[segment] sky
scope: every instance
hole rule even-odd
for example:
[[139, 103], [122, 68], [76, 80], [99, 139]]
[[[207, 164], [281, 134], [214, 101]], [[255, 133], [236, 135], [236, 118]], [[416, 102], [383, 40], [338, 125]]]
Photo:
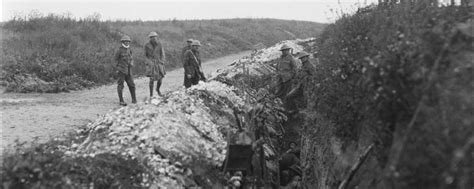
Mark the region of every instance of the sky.
[[34, 11], [44, 15], [49, 13], [62, 14], [68, 14], [77, 18], [83, 18], [97, 13], [100, 14], [102, 20], [163, 20], [176, 19], [180, 20], [189, 19], [211, 19], [234, 18], [274, 18], [278, 19], [310, 21], [324, 23], [329, 23], [334, 21], [343, 13], [353, 13], [359, 7], [375, 3], [377, 0], [282, 0], [187, 0], [176, 0], [172, 1], [168, 0], [1, 0], [2, 4], [0, 21], [8, 21], [15, 15], [19, 15], [26, 16]]

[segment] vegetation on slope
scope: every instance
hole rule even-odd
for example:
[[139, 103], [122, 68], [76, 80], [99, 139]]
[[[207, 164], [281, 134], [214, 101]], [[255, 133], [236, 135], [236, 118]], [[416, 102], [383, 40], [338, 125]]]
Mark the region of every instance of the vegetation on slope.
[[371, 144], [375, 144], [375, 148], [354, 179], [351, 187], [370, 188], [467, 188], [472, 185], [472, 151], [474, 142], [473, 115], [474, 102], [472, 96], [474, 81], [472, 72], [474, 52], [473, 20], [469, 8], [456, 6], [440, 7], [420, 1], [416, 3], [388, 4], [361, 9], [355, 15], [345, 16], [327, 27], [321, 35], [315, 47], [318, 48], [320, 63], [308, 92], [311, 96], [307, 123], [303, 131], [304, 164], [308, 165], [303, 181], [308, 188], [337, 187], [344, 179], [360, 154]]
[[268, 45], [284, 39], [301, 38], [317, 35], [325, 25], [311, 22], [275, 20], [271, 19], [230, 19], [226, 20], [152, 21], [147, 22], [139, 21], [99, 21], [99, 17], [93, 17], [77, 20], [69, 16], [53, 15], [44, 16], [32, 14], [28, 19], [17, 17], [5, 23], [2, 27], [2, 68], [1, 75], [2, 85], [6, 85], [9, 91], [22, 92], [57, 92], [83, 88], [113, 82], [115, 75], [113, 58], [113, 53], [119, 45], [119, 39], [124, 34], [132, 36], [132, 49], [134, 53], [136, 65], [133, 72], [137, 75], [142, 75], [144, 71], [144, 56], [143, 47], [147, 40], [148, 33], [156, 30], [165, 46], [168, 59], [167, 68], [171, 69], [181, 67], [180, 57], [181, 51], [187, 38], [193, 38], [201, 41], [203, 45], [201, 48], [203, 59], [209, 59], [244, 50], [250, 50], [255, 43], [259, 42]]

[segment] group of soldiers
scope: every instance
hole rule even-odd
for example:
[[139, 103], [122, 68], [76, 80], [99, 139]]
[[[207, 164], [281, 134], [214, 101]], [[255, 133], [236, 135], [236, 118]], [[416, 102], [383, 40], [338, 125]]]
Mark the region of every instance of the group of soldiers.
[[[310, 54], [303, 52], [298, 53], [296, 58], [293, 56], [291, 47], [285, 44], [279, 49], [282, 53], [281, 57], [277, 60], [276, 69], [276, 85], [274, 87], [276, 96], [280, 98], [286, 104], [293, 104], [292, 100], [296, 91], [305, 91], [306, 80], [313, 74], [314, 67], [310, 60]], [[145, 63], [146, 67], [146, 76], [149, 77], [149, 87], [150, 97], [153, 96], [154, 90], [161, 96], [160, 88], [166, 73], [165, 65], [166, 61], [165, 51], [163, 45], [159, 40], [157, 32], [150, 32], [148, 36], [149, 40], [144, 46], [144, 52], [146, 59]], [[128, 85], [132, 99], [132, 103], [136, 103], [135, 85], [133, 79], [131, 69], [134, 65], [132, 54], [130, 47], [131, 40], [129, 36], [123, 36], [121, 39], [121, 45], [116, 52], [115, 57], [118, 80], [117, 92], [119, 97], [120, 105], [128, 105], [124, 102], [123, 95], [124, 81]], [[198, 40], [188, 39], [187, 44], [182, 50], [181, 55], [184, 71], [184, 86], [187, 88], [206, 80], [202, 69], [199, 48], [201, 45]], [[299, 157], [299, 151], [296, 146], [296, 143], [292, 142], [288, 151], [282, 154], [279, 162], [280, 166], [280, 183], [283, 188], [299, 188], [301, 177], [301, 171]], [[242, 177], [242, 172], [229, 179], [232, 183], [231, 186], [240, 186], [238, 179]], [[291, 110], [288, 106], [284, 108]], [[307, 98], [303, 96], [304, 101]], [[297, 59], [302, 63], [299, 64]]]
[[[297, 57], [301, 63], [301, 68], [298, 68], [296, 59], [291, 52], [292, 48], [285, 44], [279, 49], [282, 53], [281, 57], [277, 61], [276, 69], [277, 71], [277, 79], [276, 86], [274, 86], [276, 96], [280, 98], [287, 106], [294, 106], [296, 103], [291, 102], [298, 93], [302, 93], [305, 89], [307, 81], [314, 72], [314, 66], [310, 59], [310, 54], [303, 52], [298, 53]], [[284, 107], [288, 110], [294, 110], [295, 107]], [[303, 101], [305, 101], [307, 97], [303, 96]]]
[[[292, 49], [289, 45], [284, 45], [279, 49], [282, 53], [281, 57], [277, 60], [276, 68], [277, 72], [276, 92], [276, 96], [280, 98], [284, 102], [285, 108], [290, 114], [298, 112], [299, 107], [297, 104], [296, 99], [302, 99], [302, 109], [307, 103], [308, 98], [304, 91], [307, 91], [308, 81], [314, 73], [314, 65], [310, 60], [310, 54], [303, 51], [303, 52], [298, 53], [296, 59], [292, 54]], [[281, 154], [279, 162], [280, 180], [280, 188], [301, 188], [301, 180], [302, 174], [300, 162], [300, 152], [295, 142], [290, 142], [290, 146], [289, 150], [282, 154]], [[299, 68], [297, 59], [299, 59], [301, 63], [301, 68]], [[303, 98], [294, 98], [298, 96]]]
[[[290, 52], [291, 48], [287, 45], [283, 45], [280, 49], [282, 53], [276, 68], [278, 79], [276, 95], [284, 101], [290, 97], [294, 89], [304, 87], [301, 84], [305, 77], [311, 74], [314, 66], [309, 62], [309, 54], [305, 52], [299, 53], [298, 57], [301, 61], [302, 65], [302, 69], [297, 69], [297, 61]], [[156, 83], [156, 91], [158, 95], [162, 95], [160, 89], [162, 81], [166, 74], [165, 63], [166, 65], [166, 55], [163, 44], [159, 41], [157, 32], [150, 32], [148, 36], [149, 40], [144, 46], [144, 50], [146, 59], [146, 76], [149, 77], [149, 93], [151, 98], [153, 96], [155, 83]], [[136, 103], [135, 86], [131, 69], [134, 65], [132, 53], [130, 46], [131, 38], [125, 35], [121, 39], [121, 45], [115, 53], [115, 57], [118, 80], [117, 91], [119, 98], [119, 104], [123, 106], [128, 105], [124, 102], [123, 95], [124, 82], [126, 82], [129, 88], [132, 100], [132, 103]], [[198, 40], [188, 39], [187, 44], [182, 50], [181, 59], [184, 70], [184, 86], [188, 88], [196, 84], [200, 81], [206, 81], [202, 68], [199, 48], [201, 44]], [[301, 71], [301, 75], [296, 73]]]
[[[157, 32], [150, 32], [148, 36], [149, 40], [144, 47], [144, 51], [146, 59], [145, 63], [146, 69], [146, 76], [149, 77], [149, 93], [151, 98], [153, 96], [155, 83], [157, 84], [155, 89], [158, 95], [162, 96], [160, 89], [162, 81], [166, 74], [165, 63], [166, 65], [166, 57], [163, 44], [159, 40]], [[118, 81], [117, 82], [117, 91], [119, 99], [119, 104], [123, 106], [127, 105], [123, 98], [123, 94], [124, 82], [126, 82], [130, 92], [133, 104], [137, 103], [136, 97], [135, 86], [131, 70], [134, 65], [133, 55], [130, 47], [131, 39], [129, 36], [124, 35], [121, 39], [121, 45], [116, 52], [114, 58], [116, 63], [115, 67], [117, 72]], [[181, 57], [184, 69], [184, 86], [188, 88], [196, 84], [200, 81], [206, 80], [202, 69], [199, 48], [201, 45], [198, 40], [188, 39], [187, 44], [182, 51]]]

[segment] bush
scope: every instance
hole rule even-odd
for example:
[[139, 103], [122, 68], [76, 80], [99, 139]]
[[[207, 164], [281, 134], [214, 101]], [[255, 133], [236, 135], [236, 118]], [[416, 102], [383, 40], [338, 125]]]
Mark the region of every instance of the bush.
[[[472, 46], [473, 36], [465, 32], [462, 26], [469, 17], [469, 9], [464, 7], [435, 7], [421, 3], [409, 5], [401, 4], [384, 5], [362, 9], [353, 15], [343, 17], [327, 27], [320, 37], [317, 46], [320, 56], [320, 66], [312, 82], [310, 106], [307, 110], [317, 116], [309, 117], [308, 125], [303, 133], [320, 138], [314, 131], [326, 128], [336, 139], [342, 141], [342, 151], [350, 151], [354, 147], [360, 151], [370, 143], [376, 143], [375, 158], [369, 166], [373, 166], [371, 171], [358, 174], [355, 178], [364, 179], [366, 183], [379, 183], [372, 188], [466, 188], [473, 182], [468, 180], [468, 174], [474, 169], [460, 166], [468, 164], [470, 146], [473, 140], [472, 113], [474, 106], [472, 98], [468, 98], [472, 93], [473, 86], [472, 71], [473, 64], [471, 59], [474, 51]], [[342, 180], [335, 165], [327, 176], [333, 176], [328, 183], [337, 183]], [[332, 166], [329, 154], [309, 154], [320, 158], [316, 164], [323, 162]], [[326, 140], [322, 145], [330, 146], [336, 143]], [[352, 158], [358, 152], [353, 150]], [[320, 124], [327, 120], [330, 124]], [[456, 153], [463, 154], [458, 157]]]
[[[15, 77], [17, 74], [30, 75], [29, 78], [37, 78], [42, 81], [50, 83], [46, 85], [56, 85], [61, 86], [65, 85], [65, 89], [55, 90], [42, 90], [34, 92], [56, 92], [73, 89], [80, 87], [89, 87], [95, 84], [103, 84], [111, 81], [111, 77], [103, 77], [103, 75], [110, 76], [113, 72], [111, 60], [111, 55], [114, 51], [113, 41], [121, 36], [117, 33], [113, 33], [107, 24], [99, 22], [98, 20], [76, 20], [67, 16], [50, 15], [34, 17], [27, 20], [20, 18], [16, 18], [6, 23], [3, 27], [4, 30], [14, 32], [15, 36], [2, 40], [3, 45], [9, 48], [3, 48], [2, 56], [7, 57], [2, 67], [4, 73], [1, 78], [8, 81], [15, 80], [19, 81]], [[27, 83], [17, 83], [8, 86], [10, 91], [25, 92], [33, 92], [29, 90], [23, 90], [23, 86]], [[44, 82], [39, 82], [35, 85], [44, 86]]]

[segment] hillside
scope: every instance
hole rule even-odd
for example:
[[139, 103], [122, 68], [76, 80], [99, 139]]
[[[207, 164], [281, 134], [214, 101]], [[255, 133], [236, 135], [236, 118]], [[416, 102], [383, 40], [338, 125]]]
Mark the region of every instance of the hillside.
[[472, 17], [472, 7], [456, 6], [438, 6], [430, 1], [418, 1], [412, 3], [402, 2], [359, 9], [356, 14], [343, 17], [327, 27], [313, 46], [319, 53], [319, 64], [315, 74], [307, 83], [305, 93], [309, 95], [306, 117], [301, 139], [302, 151], [302, 168], [304, 173], [302, 180], [304, 188], [444, 188], [472, 188], [474, 134], [472, 113], [474, 109], [473, 93], [474, 89], [473, 71], [474, 61], [474, 21]]
[[229, 19], [225, 20], [153, 21], [144, 22], [140, 21], [113, 21], [102, 22], [93, 18], [78, 20], [63, 16], [53, 15], [39, 16], [26, 20], [19, 18], [15, 18], [3, 24], [2, 28], [2, 42], [3, 48], [1, 52], [2, 60], [1, 84], [7, 87], [7, 91], [20, 92], [60, 92], [100, 85], [114, 81], [113, 62], [111, 58], [118, 45], [121, 35], [126, 34], [132, 37], [132, 49], [137, 64], [134, 69], [134, 73], [138, 76], [144, 72], [144, 65], [143, 46], [147, 41], [147, 34], [151, 31], [157, 31], [165, 46], [168, 59], [167, 69], [182, 67], [179, 58], [185, 39], [192, 38], [200, 40], [203, 45], [200, 50], [204, 60], [250, 49], [254, 44], [261, 43], [269, 45], [281, 40], [297, 38], [304, 38], [318, 35], [325, 25], [311, 22], [292, 21], [269, 19]]

